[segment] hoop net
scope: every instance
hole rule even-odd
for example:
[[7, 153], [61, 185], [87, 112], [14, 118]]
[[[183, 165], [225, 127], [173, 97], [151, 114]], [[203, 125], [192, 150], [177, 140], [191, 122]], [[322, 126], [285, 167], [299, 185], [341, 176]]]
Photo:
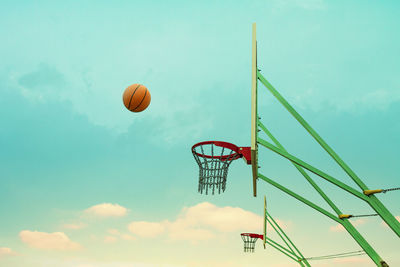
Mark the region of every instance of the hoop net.
[[214, 141], [208, 141], [206, 142], [202, 142], [197, 144], [192, 147], [192, 153], [199, 167], [199, 181], [198, 192], [208, 194], [209, 190], [213, 194], [216, 192], [220, 193], [225, 191], [228, 168], [232, 161], [243, 156], [238, 153], [239, 148], [232, 144], [224, 142]]
[[255, 244], [258, 238], [263, 239], [263, 237], [262, 235], [247, 233], [243, 233], [242, 232], [241, 237], [244, 242], [244, 252], [254, 252], [255, 246]]

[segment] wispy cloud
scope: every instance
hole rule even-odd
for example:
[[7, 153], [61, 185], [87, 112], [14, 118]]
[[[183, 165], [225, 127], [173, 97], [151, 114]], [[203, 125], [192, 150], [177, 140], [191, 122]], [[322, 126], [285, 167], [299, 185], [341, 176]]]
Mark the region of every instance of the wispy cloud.
[[104, 243], [114, 243], [118, 240], [117, 237], [108, 235], [109, 236], [105, 236], [104, 239]]
[[107, 231], [109, 235], [106, 236], [104, 240], [107, 243], [112, 243], [118, 241], [119, 239], [124, 240], [135, 240], [136, 238], [129, 234], [123, 233], [116, 229], [110, 229]]
[[243, 229], [255, 230], [259, 230], [262, 223], [262, 217], [238, 207], [220, 207], [208, 202], [203, 202], [191, 207], [183, 209], [175, 222], [180, 222], [187, 226], [206, 226], [222, 232], [230, 232]]
[[2, 258], [8, 256], [16, 255], [18, 254], [11, 249], [12, 248], [4, 247], [0, 247], [0, 258]]
[[370, 263], [370, 259], [368, 258], [354, 257], [350, 257], [348, 258], [344, 258], [334, 259], [334, 262], [343, 264], [346, 263], [361, 264], [365, 263], [364, 264]]
[[13, 81], [14, 85], [18, 88], [20, 93], [28, 100], [32, 102], [44, 102], [58, 100], [65, 100], [65, 90], [67, 83], [65, 77], [55, 66], [43, 63], [42, 63], [37, 66], [37, 68], [29, 72], [22, 74]]
[[367, 110], [385, 110], [392, 104], [400, 101], [400, 90], [394, 90], [379, 89], [372, 91], [368, 92], [360, 96], [347, 97], [345, 101], [344, 99], [330, 103], [336, 106], [339, 111], [356, 112], [361, 112]]
[[[220, 207], [208, 202], [203, 202], [193, 206], [183, 208], [175, 220], [171, 221], [166, 220], [158, 222], [147, 222], [143, 221], [133, 222], [128, 225], [130, 232], [138, 236], [147, 237], [157, 237], [165, 233], [169, 240], [182, 240], [195, 241], [206, 240], [214, 238], [219, 234], [237, 232], [241, 231], [246, 232], [252, 231], [259, 234], [262, 230], [263, 221], [262, 217], [256, 214], [237, 207]], [[282, 228], [287, 229], [287, 223], [277, 220], [278, 223]]]
[[63, 224], [62, 227], [66, 229], [74, 230], [78, 230], [86, 227], [88, 225], [86, 224], [81, 222], [79, 223], [75, 223]]
[[280, 8], [299, 8], [307, 10], [318, 10], [325, 9], [326, 5], [323, 0], [278, 0], [274, 1], [275, 5]]
[[[118, 261], [118, 260], [103, 262], [105, 261], [99, 261], [87, 259], [62, 259], [64, 260], [48, 258], [46, 261], [42, 261], [40, 265], [42, 267], [55, 267], [53, 266], [62, 267], [155, 267], [153, 266], [162, 267], [180, 267], [195, 266], [185, 264], [185, 265], [154, 262], [150, 260], [148, 262], [138, 261]], [[30, 266], [37, 266], [33, 262], [29, 262]], [[221, 266], [224, 267], [226, 266]]]
[[[338, 225], [332, 226], [329, 228], [329, 231], [334, 232], [344, 232], [346, 231], [344, 227], [340, 224], [336, 224]], [[362, 225], [366, 223], [366, 220], [364, 219], [358, 219], [356, 220], [352, 220], [351, 223], [353, 226], [357, 226]]]
[[95, 205], [85, 210], [85, 213], [101, 217], [121, 217], [126, 215], [128, 211], [128, 209], [124, 207], [117, 204], [107, 203], [103, 203], [101, 204]]
[[31, 72], [24, 74], [18, 78], [18, 83], [22, 86], [28, 89], [39, 89], [43, 90], [45, 88], [56, 88], [60, 89], [60, 87], [65, 87], [66, 83], [64, 76], [53, 66], [47, 64], [41, 63], [37, 68], [37, 69]]
[[21, 241], [33, 248], [41, 249], [46, 250], [76, 250], [81, 248], [81, 245], [75, 242], [71, 241], [65, 233], [61, 232], [48, 233], [35, 231], [23, 230], [19, 234]]
[[134, 221], [136, 222], [131, 222], [128, 226], [129, 231], [134, 234], [141, 237], [146, 237], [150, 238], [155, 237], [161, 234], [165, 231], [165, 223], [161, 222], [154, 222], [138, 221]]
[[[385, 223], [387, 222], [382, 221], [381, 224], [382, 226], [387, 227], [389, 226]], [[400, 216], [395, 216], [396, 220], [400, 222]]]
[[335, 94], [329, 91], [317, 90], [313, 88], [310, 88], [301, 92], [297, 92], [288, 98], [290, 102], [299, 107], [305, 109], [311, 109], [316, 112], [323, 111], [327, 109], [334, 110], [338, 112], [343, 112], [355, 114], [358, 114], [370, 111], [386, 111], [392, 104], [400, 102], [400, 91], [398, 88], [390, 89], [384, 89], [366, 90], [365, 92], [341, 91]]

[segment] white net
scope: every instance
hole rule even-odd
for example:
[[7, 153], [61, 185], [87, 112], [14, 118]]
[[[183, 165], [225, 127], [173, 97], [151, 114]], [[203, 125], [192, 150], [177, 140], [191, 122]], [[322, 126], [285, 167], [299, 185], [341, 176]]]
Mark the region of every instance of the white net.
[[241, 234], [241, 237], [244, 242], [244, 252], [254, 252], [255, 246], [256, 240], [257, 242], [258, 237], [249, 235], [250, 234]]
[[212, 143], [207, 144], [203, 144], [195, 147], [191, 150], [196, 161], [199, 166], [199, 183], [198, 192], [208, 194], [209, 190], [213, 194], [216, 192], [220, 193], [225, 191], [228, 171], [228, 168], [231, 162], [239, 157], [238, 153], [228, 148], [218, 146]]

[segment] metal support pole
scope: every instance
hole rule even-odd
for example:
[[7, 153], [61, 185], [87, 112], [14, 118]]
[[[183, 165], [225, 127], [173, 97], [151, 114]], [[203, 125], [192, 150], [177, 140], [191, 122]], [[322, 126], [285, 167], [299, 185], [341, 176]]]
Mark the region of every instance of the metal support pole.
[[[300, 115], [279, 93], [263, 76], [260, 72], [257, 72], [257, 77], [265, 86], [275, 97], [311, 135], [322, 147], [338, 164], [349, 176], [360, 188], [363, 192], [369, 189], [354, 172], [339, 156], [317, 133]], [[370, 205], [372, 209], [376, 211], [379, 215], [396, 234], [400, 238], [400, 223], [396, 219], [385, 206], [381, 203], [377, 197], [373, 195], [369, 195], [367, 199], [361, 198], [364, 200]], [[351, 193], [359, 197], [358, 195], [353, 192], [349, 191]]]
[[378, 254], [369, 244], [363, 237], [354, 227], [349, 221], [340, 219], [308, 200], [300, 196], [292, 191], [281, 185], [269, 178], [259, 173], [259, 177], [263, 180], [276, 187], [282, 191], [288, 194], [320, 212], [329, 217], [340, 224], [344, 226], [355, 240], [363, 249], [368, 255], [379, 267], [384, 266], [388, 266], [386, 264]]
[[[298, 259], [302, 259], [302, 260], [306, 266], [310, 267], [310, 265], [303, 255], [302, 254], [297, 248], [287, 235], [285, 233], [268, 212], [267, 211], [268, 221], [269, 221], [271, 225], [281, 238], [283, 240], [293, 253], [293, 254], [297, 256]], [[296, 251], [296, 252], [292, 250], [294, 249], [290, 248], [293, 247]], [[290, 245], [288, 243], [289, 241]]]

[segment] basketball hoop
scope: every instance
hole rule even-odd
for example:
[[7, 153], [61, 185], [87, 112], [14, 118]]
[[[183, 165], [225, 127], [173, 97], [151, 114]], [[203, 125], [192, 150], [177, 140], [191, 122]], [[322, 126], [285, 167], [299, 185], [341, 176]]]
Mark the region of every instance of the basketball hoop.
[[214, 194], [217, 190], [219, 194], [225, 191], [228, 168], [232, 161], [242, 157], [246, 160], [247, 164], [251, 164], [251, 156], [250, 147], [238, 147], [235, 145], [227, 142], [215, 141], [205, 141], [193, 145], [192, 150], [193, 155], [200, 169], [199, 172], [199, 183], [198, 192], [208, 194], [209, 189]]
[[244, 252], [254, 252], [256, 240], [259, 239], [263, 240], [263, 235], [256, 234], [250, 233], [241, 233], [241, 237], [244, 242]]

